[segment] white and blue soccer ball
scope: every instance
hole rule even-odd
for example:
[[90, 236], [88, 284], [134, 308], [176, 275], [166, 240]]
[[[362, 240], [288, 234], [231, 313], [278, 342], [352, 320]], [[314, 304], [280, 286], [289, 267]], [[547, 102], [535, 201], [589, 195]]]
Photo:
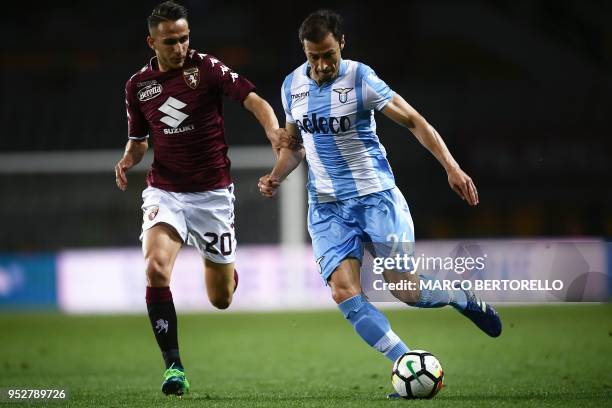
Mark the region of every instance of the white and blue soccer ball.
[[419, 350], [411, 350], [398, 358], [393, 365], [392, 374], [392, 384], [397, 393], [402, 397], [407, 399], [424, 398], [432, 398], [440, 391], [443, 386], [444, 374], [440, 363], [437, 358], [427, 351]]

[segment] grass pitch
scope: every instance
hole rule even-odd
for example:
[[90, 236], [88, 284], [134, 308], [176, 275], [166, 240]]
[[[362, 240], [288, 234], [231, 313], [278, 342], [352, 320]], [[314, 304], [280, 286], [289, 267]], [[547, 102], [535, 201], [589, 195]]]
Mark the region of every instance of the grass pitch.
[[505, 330], [499, 339], [490, 339], [463, 317], [449, 308], [437, 310], [386, 311], [394, 329], [411, 348], [428, 350], [439, 358], [445, 371], [445, 388], [431, 401], [389, 401], [384, 398], [391, 391], [389, 362], [361, 341], [338, 311], [254, 314], [220, 313], [201, 315], [179, 314], [179, 341], [192, 392], [182, 399], [163, 396], [159, 388], [162, 380], [162, 362], [146, 316], [67, 316], [56, 314], [0, 314], [0, 388], [62, 388], [68, 390], [69, 398], [66, 402], [27, 403], [28, 406], [138, 407], [171, 406], [277, 407], [294, 406], [427, 406], [432, 407], [517, 406], [608, 406], [612, 398], [612, 305], [553, 306], [500, 308]]

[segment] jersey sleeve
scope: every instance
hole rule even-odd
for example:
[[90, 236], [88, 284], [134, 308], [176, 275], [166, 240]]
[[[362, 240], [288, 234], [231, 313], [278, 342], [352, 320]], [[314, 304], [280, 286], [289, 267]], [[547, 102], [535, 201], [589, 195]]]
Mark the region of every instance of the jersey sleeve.
[[362, 64], [361, 66], [362, 76], [362, 88], [364, 107], [369, 110], [375, 109], [379, 111], [383, 110], [385, 107], [391, 100], [395, 93], [386, 83], [377, 76], [373, 69], [366, 65]]
[[128, 138], [135, 140], [143, 140], [148, 138], [148, 131], [149, 131], [147, 122], [139, 107], [136, 97], [131, 79], [127, 81], [125, 88], [125, 99], [127, 116], [128, 126]]
[[285, 79], [281, 88], [281, 98], [283, 107], [285, 114], [286, 122], [291, 123], [296, 123], [292, 115], [290, 103], [291, 103], [291, 92], [290, 88], [291, 82], [291, 78], [289, 77]]
[[203, 60], [202, 63], [207, 65], [206, 69], [210, 72], [220, 92], [225, 96], [234, 101], [242, 104], [250, 92], [254, 92], [256, 88], [254, 84], [244, 77], [236, 73], [219, 60], [212, 56], [209, 56]]

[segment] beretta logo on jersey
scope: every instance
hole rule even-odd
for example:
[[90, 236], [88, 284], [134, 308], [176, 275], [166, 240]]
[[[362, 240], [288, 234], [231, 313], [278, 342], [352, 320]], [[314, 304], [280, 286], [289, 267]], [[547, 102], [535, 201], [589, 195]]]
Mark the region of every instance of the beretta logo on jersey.
[[137, 93], [139, 101], [144, 102], [153, 99], [161, 94], [163, 89], [161, 84], [152, 84], [144, 87]]
[[196, 67], [193, 67], [183, 70], [183, 77], [186, 83], [190, 88], [195, 89], [196, 89], [199, 84], [200, 80], [200, 76], [199, 69]]

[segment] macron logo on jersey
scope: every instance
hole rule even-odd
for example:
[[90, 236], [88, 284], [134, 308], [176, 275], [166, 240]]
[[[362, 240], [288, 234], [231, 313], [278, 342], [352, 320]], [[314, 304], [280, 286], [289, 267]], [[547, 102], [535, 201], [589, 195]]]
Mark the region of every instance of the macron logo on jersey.
[[183, 121], [190, 116], [180, 111], [182, 109], [187, 105], [176, 98], [170, 97], [157, 109], [168, 116], [161, 117], [160, 121], [173, 128], [177, 128]]

